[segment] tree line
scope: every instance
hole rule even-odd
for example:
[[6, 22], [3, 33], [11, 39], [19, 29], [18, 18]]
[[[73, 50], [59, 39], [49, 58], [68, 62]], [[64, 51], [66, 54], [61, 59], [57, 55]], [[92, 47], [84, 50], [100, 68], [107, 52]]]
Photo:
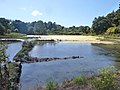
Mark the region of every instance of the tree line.
[[119, 8], [116, 12], [114, 11], [110, 13], [105, 16], [99, 16], [99, 17], [94, 19], [93, 22], [91, 29], [92, 33], [99, 34], [120, 34], [120, 10]]
[[34, 34], [47, 35], [51, 34], [60, 35], [76, 35], [93, 34], [97, 35], [100, 34], [120, 34], [120, 9], [116, 10], [118, 11], [114, 11], [110, 13], [105, 16], [100, 16], [96, 18], [96, 16], [92, 23], [92, 26], [91, 27], [87, 26], [83, 26], [75, 27], [76, 26], [68, 27], [68, 28], [55, 23], [56, 22], [50, 22], [52, 21], [46, 22], [44, 22], [40, 20], [39, 21], [35, 21], [30, 23], [31, 22], [25, 22], [18, 20], [11, 20], [3, 18], [0, 18], [0, 34], [3, 35], [7, 33], [16, 32], [22, 33], [25, 34]]

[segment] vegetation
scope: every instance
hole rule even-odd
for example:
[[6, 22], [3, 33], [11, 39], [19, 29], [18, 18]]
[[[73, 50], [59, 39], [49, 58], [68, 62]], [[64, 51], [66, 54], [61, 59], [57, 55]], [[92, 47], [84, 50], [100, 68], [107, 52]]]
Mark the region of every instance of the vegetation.
[[23, 42], [22, 49], [14, 56], [14, 60], [17, 61], [27, 60], [29, 57], [28, 52], [31, 51], [34, 46], [36, 42], [35, 40], [33, 41], [29, 41], [31, 42], [25, 41]]
[[11, 32], [11, 33], [3, 35], [0, 35], [0, 38], [14, 38], [23, 39], [27, 38], [25, 37], [26, 35], [25, 34], [17, 33]]
[[4, 18], [0, 18], [0, 34], [3, 35], [6, 33], [10, 33], [11, 30], [10, 21]]
[[53, 82], [48, 82], [45, 87], [46, 88], [39, 87], [41, 88], [37, 88], [37, 90], [120, 90], [120, 71], [118, 70], [113, 66], [111, 67], [109, 67], [101, 69], [98, 70], [98, 74], [92, 74], [91, 76], [87, 77], [82, 76], [76, 77], [71, 80], [67, 80], [62, 83], [63, 84], [58, 84], [52, 81]]
[[0, 44], [0, 90], [17, 90], [19, 86], [19, 80], [21, 72], [21, 64], [19, 64], [15, 62], [12, 63], [7, 61], [7, 57], [8, 58], [5, 53], [6, 46], [2, 44]]
[[75, 26], [67, 28], [66, 28], [63, 26], [57, 24], [54, 22], [53, 24], [50, 20], [48, 23], [41, 21], [41, 20], [30, 23], [25, 23], [19, 20], [16, 20], [12, 22], [12, 24], [14, 27], [14, 32], [18, 32], [26, 34], [40, 34], [44, 35], [49, 34], [62, 35], [66, 34], [71, 35], [75, 35], [88, 34], [86, 33], [90, 32], [90, 27], [86, 26], [75, 27]]
[[72, 80], [76, 83], [74, 84], [83, 85], [87, 85], [87, 78], [86, 78], [82, 76], [83, 77], [76, 77]]
[[16, 20], [12, 21], [14, 20], [9, 20], [4, 18], [0, 18], [0, 35], [5, 35], [10, 33], [13, 32], [25, 34], [38, 34], [43, 35], [50, 34], [65, 35], [63, 34], [70, 35], [75, 35], [88, 34], [90, 32], [90, 28], [89, 26], [85, 26], [75, 27], [75, 26], [67, 28], [63, 26], [57, 24], [54, 22], [53, 24], [50, 20], [48, 23], [41, 21], [41, 20], [29, 23], [29, 22], [26, 23], [19, 20]]
[[104, 69], [99, 70], [99, 77], [94, 77], [94, 80], [92, 80], [92, 85], [95, 90], [119, 90], [120, 89], [119, 84], [120, 82], [118, 83], [119, 82], [115, 80], [118, 78], [118, 73], [117, 75], [116, 68], [114, 67], [111, 68], [109, 67]]
[[53, 82], [55, 81], [51, 81], [47, 83], [46, 86], [46, 90], [56, 90], [57, 88], [57, 83]]
[[93, 34], [91, 35], [105, 34], [110, 35], [115, 34], [119, 35], [120, 33], [120, 9], [116, 10], [118, 11], [114, 11], [105, 16], [99, 16], [97, 19], [95, 16], [95, 20], [94, 18], [91, 28], [88, 26], [82, 26], [76, 27], [74, 26], [66, 28], [66, 27], [59, 25], [54, 22], [54, 23], [50, 21], [48, 23], [46, 22], [40, 21], [42, 20], [31, 22], [32, 23], [28, 22], [24, 22], [19, 20], [9, 20], [4, 18], [0, 18], [0, 35], [4, 35], [12, 32], [18, 32], [24, 34], [35, 34], [46, 35], [50, 34], [59, 35], [80, 35]]
[[110, 34], [120, 34], [120, 10], [119, 8], [116, 12], [112, 11], [114, 12], [110, 13], [106, 16], [99, 16], [99, 17], [94, 19], [93, 22], [91, 29], [91, 32], [97, 34], [97, 35], [100, 34], [105, 34], [105, 33], [109, 35]]

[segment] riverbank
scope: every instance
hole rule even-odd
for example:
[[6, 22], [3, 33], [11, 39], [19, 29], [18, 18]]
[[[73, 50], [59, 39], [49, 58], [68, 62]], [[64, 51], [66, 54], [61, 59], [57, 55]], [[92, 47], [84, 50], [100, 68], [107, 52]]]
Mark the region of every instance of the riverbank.
[[34, 89], [32, 90], [120, 90], [120, 71], [118, 70], [113, 66], [111, 67], [109, 67], [101, 69], [98, 72], [98, 74], [90, 74], [92, 75], [88, 77], [82, 76], [74, 77], [74, 78], [70, 80], [65, 80], [63, 83], [59, 84], [61, 83], [57, 83], [53, 81], [48, 82], [44, 87], [37, 87]]
[[21, 39], [25, 39], [26, 37], [25, 38], [26, 34], [16, 33], [9, 33], [11, 34], [0, 35], [0, 38], [8, 38]]
[[75, 43], [98, 43], [109, 44], [113, 44], [113, 42], [111, 41], [104, 41], [100, 39], [104, 39], [104, 37], [94, 36], [90, 36], [76, 35], [28, 35], [25, 37], [30, 38], [39, 38], [37, 39], [41, 41], [42, 40], [46, 41], [44, 40], [52, 40], [65, 42], [68, 43], [66, 42]]
[[120, 42], [120, 40], [117, 38], [118, 39], [114, 38], [108, 38], [110, 37], [107, 38], [103, 36], [92, 36], [78, 35], [28, 35], [16, 33], [12, 33], [7, 35], [1, 36], [0, 37], [0, 41], [23, 41], [30, 38], [34, 38], [38, 41], [57, 41], [58, 43], [58, 41], [66, 43], [93, 43], [102, 44], [100, 43], [105, 44], [113, 44], [117, 42]]

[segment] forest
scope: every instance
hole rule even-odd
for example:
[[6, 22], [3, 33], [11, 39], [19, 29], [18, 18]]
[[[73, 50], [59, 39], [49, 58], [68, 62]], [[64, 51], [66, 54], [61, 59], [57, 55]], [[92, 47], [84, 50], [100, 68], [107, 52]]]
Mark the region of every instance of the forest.
[[3, 35], [8, 34], [12, 32], [16, 32], [24, 34], [31, 34], [38, 35], [36, 34], [43, 35], [86, 35], [88, 34], [93, 35], [106, 34], [110, 35], [115, 34], [119, 35], [120, 33], [120, 9], [116, 10], [118, 11], [113, 11], [105, 16], [101, 16], [95, 17], [93, 21], [92, 20], [92, 25], [91, 27], [87, 26], [83, 26], [75, 27], [77, 26], [68, 27], [68, 28], [64, 26], [62, 26], [58, 24], [55, 23], [57, 22], [50, 22], [52, 21], [46, 22], [41, 21], [43, 20], [36, 21], [29, 23], [31, 22], [24, 22], [20, 20], [13, 20], [2, 18], [0, 18], [0, 35]]

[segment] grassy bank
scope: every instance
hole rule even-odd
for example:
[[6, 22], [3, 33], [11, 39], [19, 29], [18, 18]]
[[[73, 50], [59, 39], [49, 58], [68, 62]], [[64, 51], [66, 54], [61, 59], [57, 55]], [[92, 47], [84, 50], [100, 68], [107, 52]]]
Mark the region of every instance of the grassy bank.
[[23, 59], [23, 61], [28, 59], [29, 57], [29, 53], [28, 55], [29, 51], [31, 51], [34, 46], [36, 42], [34, 39], [33, 41], [27, 42], [29, 41], [24, 41], [22, 47], [22, 49], [14, 56], [14, 60], [17, 61], [22, 61]]
[[25, 38], [26, 34], [16, 33], [9, 33], [11, 34], [0, 35], [0, 38], [11, 38], [22, 39], [26, 38], [26, 36]]

